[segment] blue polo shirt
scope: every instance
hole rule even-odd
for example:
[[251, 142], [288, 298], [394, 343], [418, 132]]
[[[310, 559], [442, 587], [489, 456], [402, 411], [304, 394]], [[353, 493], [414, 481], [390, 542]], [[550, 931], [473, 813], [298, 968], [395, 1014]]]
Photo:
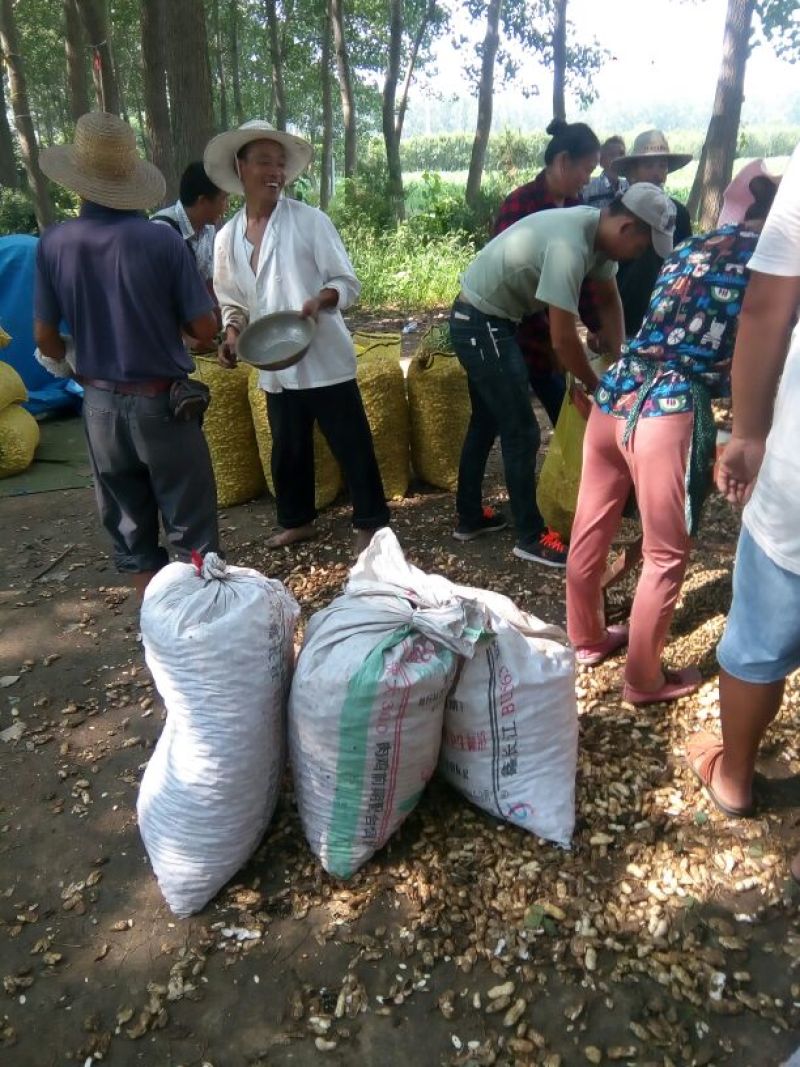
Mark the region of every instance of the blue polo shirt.
[[181, 325], [212, 311], [212, 300], [184, 240], [169, 226], [154, 226], [139, 212], [114, 210], [86, 201], [78, 217], [45, 230], [37, 250], [34, 318], [58, 328], [63, 319], [75, 341], [78, 376], [122, 382], [185, 377], [194, 367], [181, 339]]

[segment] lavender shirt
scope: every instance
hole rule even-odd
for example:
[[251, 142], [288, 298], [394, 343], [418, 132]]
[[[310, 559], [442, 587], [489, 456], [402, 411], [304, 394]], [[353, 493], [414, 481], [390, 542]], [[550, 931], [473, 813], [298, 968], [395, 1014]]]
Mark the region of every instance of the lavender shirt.
[[114, 210], [89, 202], [83, 204], [79, 217], [48, 228], [38, 244], [34, 311], [35, 319], [58, 328], [63, 319], [75, 341], [78, 376], [122, 382], [185, 377], [194, 365], [181, 340], [181, 325], [210, 312], [213, 305], [206, 286], [184, 241], [170, 226], [154, 226], [139, 212]]

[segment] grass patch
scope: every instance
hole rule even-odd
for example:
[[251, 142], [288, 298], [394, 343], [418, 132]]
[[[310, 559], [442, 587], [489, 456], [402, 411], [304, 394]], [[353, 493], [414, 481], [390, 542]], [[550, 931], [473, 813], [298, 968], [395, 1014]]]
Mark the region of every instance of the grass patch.
[[434, 239], [425, 239], [411, 231], [407, 225], [401, 225], [395, 230], [377, 234], [362, 228], [353, 228], [342, 235], [362, 288], [360, 306], [368, 310], [392, 310], [404, 313], [427, 311], [449, 305], [459, 292], [459, 276], [474, 256], [475, 249], [471, 239], [460, 231]]

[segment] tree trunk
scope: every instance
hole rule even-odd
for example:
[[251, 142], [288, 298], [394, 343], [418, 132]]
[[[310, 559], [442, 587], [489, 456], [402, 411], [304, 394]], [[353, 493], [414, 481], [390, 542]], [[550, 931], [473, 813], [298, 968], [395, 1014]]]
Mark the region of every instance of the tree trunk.
[[213, 0], [212, 12], [214, 39], [214, 49], [217, 81], [219, 90], [220, 110], [220, 128], [225, 131], [228, 126], [228, 109], [225, 70], [223, 60], [223, 49], [219, 5], [219, 0]]
[[472, 149], [465, 196], [467, 204], [473, 209], [477, 206], [487, 146], [491, 128], [493, 104], [493, 88], [495, 60], [499, 45], [499, 25], [502, 0], [490, 0], [487, 13], [486, 31], [483, 43], [481, 73], [478, 98], [478, 111], [476, 131]]
[[110, 28], [107, 11], [106, 0], [76, 0], [92, 53], [92, 66], [98, 105], [101, 110], [119, 115], [120, 110], [119, 95], [112, 54]]
[[320, 70], [322, 86], [322, 138], [320, 172], [320, 207], [324, 212], [328, 208], [333, 191], [332, 186], [332, 156], [333, 122], [331, 82], [331, 29], [330, 14], [326, 7], [323, 17], [323, 26]]
[[244, 121], [244, 114], [242, 105], [239, 56], [238, 17], [238, 0], [230, 0], [229, 11], [230, 46], [233, 105], [237, 124], [241, 125]]
[[274, 111], [274, 124], [277, 129], [286, 131], [287, 113], [283, 71], [283, 59], [279, 36], [278, 17], [276, 7], [276, 0], [265, 0], [264, 7], [267, 21], [270, 58], [271, 62]]
[[413, 42], [405, 77], [396, 110], [396, 117], [395, 126], [399, 143], [402, 133], [405, 115], [407, 110], [408, 97], [417, 58], [425, 32], [435, 13], [437, 0], [430, 0], [420, 23], [417, 33]]
[[18, 33], [16, 27], [12, 0], [0, 0], [0, 44], [9, 79], [10, 99], [20, 143], [22, 158], [25, 168], [38, 226], [41, 231], [54, 220], [54, 212], [48, 193], [47, 184], [38, 162], [38, 148], [30, 112]]
[[567, 52], [566, 42], [567, 24], [566, 10], [567, 6], [567, 0], [555, 0], [554, 9], [553, 42], [553, 58], [554, 70], [553, 93], [553, 117], [566, 119], [565, 98], [565, 91]]
[[12, 188], [16, 188], [19, 184], [12, 135], [8, 122], [4, 80], [4, 73], [3, 64], [0, 59], [0, 185]]
[[357, 159], [356, 112], [349, 58], [345, 34], [343, 0], [329, 0], [332, 30], [337, 66], [337, 73], [341, 99], [344, 131], [345, 151], [344, 174], [347, 179], [355, 176]]
[[396, 130], [395, 106], [397, 86], [399, 80], [403, 29], [403, 0], [390, 0], [389, 52], [387, 69], [384, 83], [382, 103], [382, 125], [388, 169], [388, 191], [394, 216], [397, 221], [401, 221], [405, 218], [402, 174], [399, 147], [399, 137]]
[[142, 57], [142, 80], [147, 136], [149, 144], [149, 157], [164, 175], [167, 185], [167, 197], [174, 199], [178, 193], [174, 162], [169, 108], [167, 94], [164, 0], [141, 0], [140, 16]]
[[189, 162], [202, 159], [204, 149], [213, 134], [213, 110], [208, 66], [205, 58], [207, 54], [207, 38], [203, 0], [168, 0], [165, 4], [166, 42], [166, 60], [175, 166], [177, 174], [181, 174]]
[[756, 0], [728, 0], [728, 6], [724, 34], [722, 63], [717, 84], [713, 110], [696, 175], [687, 205], [691, 216], [698, 219], [701, 230], [713, 229], [720, 213], [724, 191], [731, 179], [741, 114], [746, 66], [749, 50], [749, 41]]
[[82, 115], [90, 110], [85, 48], [86, 42], [76, 0], [64, 0], [65, 46], [70, 114], [74, 123]]

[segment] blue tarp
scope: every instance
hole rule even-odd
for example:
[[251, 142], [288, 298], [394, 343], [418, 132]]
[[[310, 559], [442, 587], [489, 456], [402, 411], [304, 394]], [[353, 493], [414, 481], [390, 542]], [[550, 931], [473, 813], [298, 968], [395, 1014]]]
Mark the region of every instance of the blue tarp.
[[35, 344], [33, 337], [33, 304], [35, 261], [38, 238], [30, 235], [0, 236], [0, 325], [12, 338], [11, 344], [0, 352], [0, 360], [11, 364], [21, 376], [29, 393], [29, 401], [24, 405], [32, 414], [37, 415], [67, 408], [79, 410], [83, 391], [80, 386], [70, 379], [58, 379], [49, 374], [34, 358]]

